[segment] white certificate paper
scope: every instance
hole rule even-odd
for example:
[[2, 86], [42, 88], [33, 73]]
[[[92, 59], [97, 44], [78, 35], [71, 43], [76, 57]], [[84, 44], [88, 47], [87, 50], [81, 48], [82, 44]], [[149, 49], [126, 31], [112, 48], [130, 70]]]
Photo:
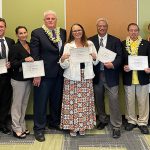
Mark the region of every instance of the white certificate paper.
[[24, 78], [31, 78], [36, 77], [45, 76], [44, 65], [43, 60], [39, 60], [41, 61], [28, 62], [24, 62], [22, 63], [23, 75]]
[[110, 50], [105, 48], [106, 47], [101, 47], [98, 52], [98, 60], [102, 62], [103, 63], [109, 62], [113, 62], [116, 57], [116, 53]]
[[128, 56], [128, 63], [130, 70], [143, 70], [147, 68], [148, 68], [148, 56]]
[[89, 48], [74, 48], [70, 50], [70, 59], [73, 63], [74, 62], [82, 63], [91, 61], [90, 53], [89, 52]]
[[7, 59], [0, 59], [0, 74], [7, 73], [6, 60]]

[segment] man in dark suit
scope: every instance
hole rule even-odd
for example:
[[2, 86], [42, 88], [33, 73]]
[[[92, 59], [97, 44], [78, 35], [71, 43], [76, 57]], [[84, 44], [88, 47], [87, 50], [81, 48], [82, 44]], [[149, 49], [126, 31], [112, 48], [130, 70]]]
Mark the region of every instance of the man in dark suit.
[[[125, 91], [126, 108], [127, 108], [126, 118], [128, 122], [126, 126], [125, 125], [125, 130], [130, 131], [138, 125], [139, 128], [142, 134], [149, 134], [149, 131], [147, 126], [148, 122], [149, 114], [149, 77], [150, 69], [148, 68], [143, 69], [145, 70], [130, 70], [128, 60], [129, 56], [148, 56], [148, 63], [150, 66], [150, 43], [147, 41], [142, 39], [139, 35], [139, 28], [137, 24], [135, 23], [130, 23], [127, 28], [129, 35], [123, 43], [123, 58], [124, 56], [123, 63], [123, 70], [124, 68], [123, 75], [123, 80]], [[135, 99], [136, 101], [137, 99], [139, 116], [137, 117], [135, 109]]]
[[8, 124], [7, 120], [8, 118], [8, 114], [10, 109], [12, 94], [12, 89], [10, 81], [10, 72], [9, 68], [12, 66], [10, 66], [9, 57], [10, 50], [12, 45], [15, 43], [14, 40], [13, 40], [9, 38], [4, 36], [5, 35], [6, 25], [5, 19], [1, 18], [0, 19], [0, 59], [6, 59], [6, 66], [8, 70], [7, 69], [7, 73], [0, 74], [0, 132], [4, 133], [5, 134], [10, 134], [10, 129], [8, 128]]
[[108, 122], [108, 118], [105, 112], [104, 96], [105, 90], [108, 92], [109, 100], [110, 117], [110, 121], [113, 127], [113, 137], [115, 138], [119, 138], [121, 134], [120, 133], [120, 127], [122, 123], [121, 113], [120, 110], [118, 97], [118, 93], [119, 75], [122, 58], [122, 50], [121, 43], [119, 39], [107, 33], [108, 28], [108, 24], [105, 18], [99, 18], [96, 23], [97, 29], [98, 34], [93, 36], [94, 37], [89, 38], [94, 44], [98, 52], [100, 47], [100, 46], [105, 47], [110, 50], [116, 53], [117, 54], [115, 60], [112, 62], [100, 63], [94, 67], [95, 76], [93, 81], [94, 83], [94, 88], [96, 103], [96, 108], [97, 108], [99, 124], [97, 126], [98, 129], [103, 129]]
[[63, 52], [64, 44], [66, 40], [66, 32], [64, 29], [56, 27], [57, 22], [57, 18], [56, 13], [50, 10], [51, 11], [48, 11], [44, 12], [44, 25], [40, 28], [34, 30], [31, 35], [31, 55], [33, 56], [34, 60], [43, 60], [44, 62], [45, 73], [45, 77], [40, 77], [34, 78], [33, 82], [34, 86], [34, 128], [35, 138], [39, 141], [44, 141], [45, 139], [44, 134], [44, 130], [47, 122], [46, 120], [46, 116], [48, 100], [49, 100], [50, 117], [49, 120], [49, 127], [54, 128], [59, 128], [60, 121], [61, 107], [62, 92], [63, 84], [63, 75], [62, 77], [63, 72], [58, 62]]

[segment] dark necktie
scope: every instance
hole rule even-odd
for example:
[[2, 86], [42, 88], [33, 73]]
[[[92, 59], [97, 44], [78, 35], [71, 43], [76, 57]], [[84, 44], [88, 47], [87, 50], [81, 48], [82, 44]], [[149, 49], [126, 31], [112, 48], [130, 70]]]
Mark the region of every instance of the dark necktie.
[[100, 46], [103, 47], [104, 47], [103, 42], [103, 38], [101, 38], [100, 41]]
[[56, 39], [56, 35], [55, 30], [52, 30], [52, 35], [54, 39]]
[[4, 43], [4, 39], [0, 39], [1, 47], [1, 54], [2, 58], [6, 58], [6, 48]]
[[[99, 45], [101, 46], [99, 47], [104, 47], [103, 42], [103, 38], [101, 38], [100, 41]], [[100, 63], [100, 69], [101, 71], [104, 70], [104, 64], [102, 63]]]

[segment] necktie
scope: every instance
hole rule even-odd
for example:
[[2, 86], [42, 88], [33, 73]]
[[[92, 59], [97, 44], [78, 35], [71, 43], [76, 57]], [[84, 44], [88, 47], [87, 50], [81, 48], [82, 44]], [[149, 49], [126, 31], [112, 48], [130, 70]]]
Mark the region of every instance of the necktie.
[[1, 47], [1, 54], [2, 58], [6, 58], [6, 48], [4, 43], [4, 39], [0, 39]]
[[100, 46], [104, 47], [103, 42], [103, 38], [101, 38], [100, 41]]
[[54, 39], [56, 39], [56, 35], [55, 30], [52, 30], [52, 35]]
[[[100, 41], [99, 45], [101, 46], [99, 47], [104, 47], [103, 42], [103, 38], [101, 38]], [[104, 70], [104, 64], [102, 63], [100, 63], [100, 69], [101, 71]]]

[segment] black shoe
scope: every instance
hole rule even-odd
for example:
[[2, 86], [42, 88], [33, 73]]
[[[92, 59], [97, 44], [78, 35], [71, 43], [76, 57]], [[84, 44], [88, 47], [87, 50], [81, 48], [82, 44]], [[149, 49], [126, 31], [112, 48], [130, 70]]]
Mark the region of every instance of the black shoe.
[[46, 141], [45, 140], [44, 133], [40, 132], [35, 132], [34, 135], [36, 140], [40, 142]]
[[142, 134], [149, 134], [149, 131], [147, 126], [145, 125], [141, 126], [138, 126]]
[[130, 131], [132, 131], [135, 127], [136, 129], [136, 125], [135, 124], [127, 123], [126, 127], [125, 125], [125, 130]]
[[4, 127], [2, 128], [0, 128], [0, 132], [2, 132], [2, 133], [10, 135], [11, 133], [11, 132], [8, 128]]
[[115, 138], [119, 138], [121, 135], [120, 129], [113, 129], [112, 137]]
[[97, 126], [97, 129], [100, 130], [104, 129], [106, 125], [107, 126], [109, 124], [100, 122]]
[[24, 132], [27, 136], [28, 135], [30, 134], [30, 131], [26, 129]]
[[13, 131], [13, 136], [17, 138], [22, 139], [26, 138], [26, 134], [24, 132], [19, 135], [15, 134], [17, 133]]

